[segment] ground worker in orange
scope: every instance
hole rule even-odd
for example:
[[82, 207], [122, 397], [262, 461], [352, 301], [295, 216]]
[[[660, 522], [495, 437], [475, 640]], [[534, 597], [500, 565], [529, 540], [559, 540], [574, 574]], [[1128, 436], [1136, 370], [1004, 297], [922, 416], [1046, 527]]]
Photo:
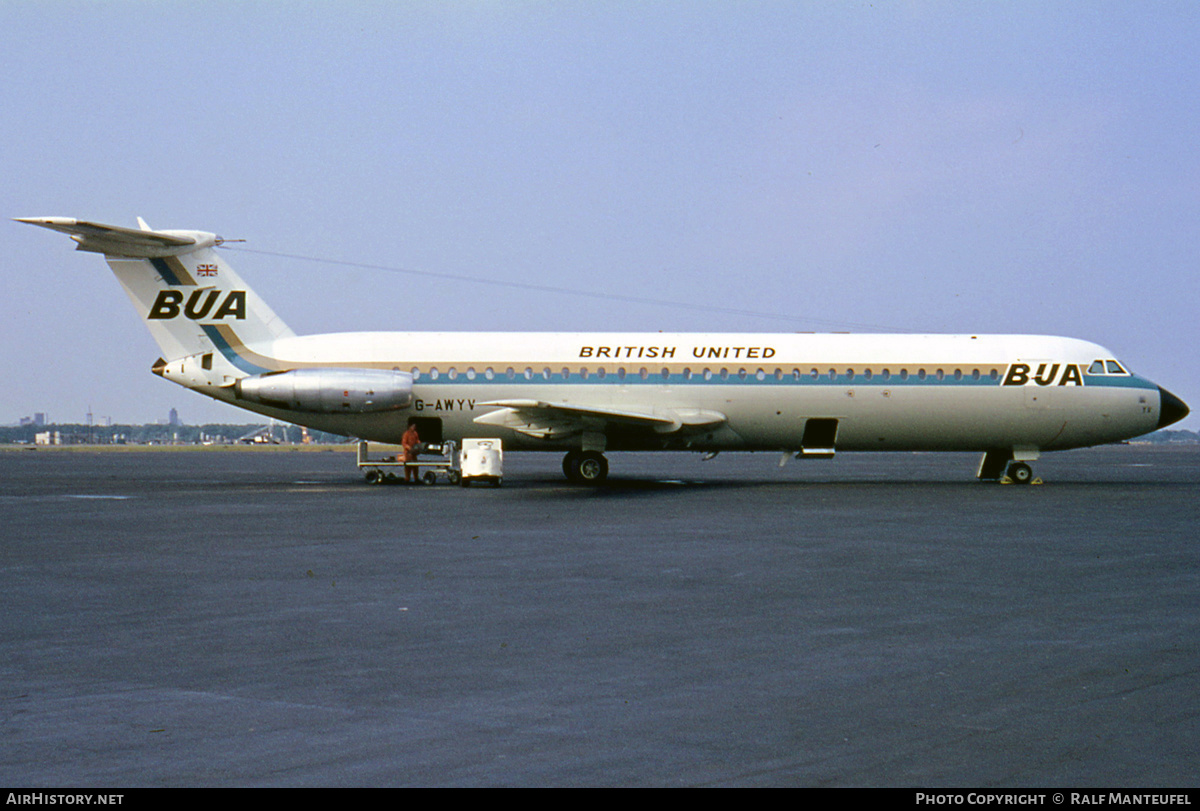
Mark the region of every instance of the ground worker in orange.
[[[416, 463], [418, 456], [418, 450], [420, 439], [415, 423], [410, 423], [402, 437], [401, 445], [403, 449], [402, 460], [407, 463]], [[417, 467], [413, 464], [405, 464], [405, 479], [406, 483], [413, 481], [415, 476], [419, 480]]]

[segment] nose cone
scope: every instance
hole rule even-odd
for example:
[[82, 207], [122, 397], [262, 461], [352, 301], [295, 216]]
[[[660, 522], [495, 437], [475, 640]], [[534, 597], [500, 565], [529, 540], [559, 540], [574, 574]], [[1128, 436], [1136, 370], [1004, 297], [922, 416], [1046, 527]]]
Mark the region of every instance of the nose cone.
[[1161, 429], [1185, 418], [1190, 412], [1188, 407], [1180, 398], [1159, 386], [1160, 396], [1160, 417], [1157, 428]]

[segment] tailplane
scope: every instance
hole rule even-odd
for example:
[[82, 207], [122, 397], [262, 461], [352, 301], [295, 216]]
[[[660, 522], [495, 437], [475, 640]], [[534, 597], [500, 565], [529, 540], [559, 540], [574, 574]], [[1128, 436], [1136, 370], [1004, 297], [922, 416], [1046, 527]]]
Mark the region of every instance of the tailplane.
[[80, 250], [102, 253], [168, 360], [215, 351], [228, 344], [231, 338], [244, 345], [257, 345], [269, 352], [269, 342], [295, 335], [256, 293], [251, 290], [215, 250], [222, 240], [214, 234], [196, 231], [152, 230], [139, 218], [140, 230], [59, 217], [18, 218], [23, 222], [70, 234]]

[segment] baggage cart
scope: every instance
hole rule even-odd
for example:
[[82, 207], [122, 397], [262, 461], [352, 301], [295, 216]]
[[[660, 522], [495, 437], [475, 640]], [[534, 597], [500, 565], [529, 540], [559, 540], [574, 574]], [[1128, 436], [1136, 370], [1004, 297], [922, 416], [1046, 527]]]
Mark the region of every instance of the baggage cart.
[[[415, 468], [417, 482], [432, 485], [441, 477], [452, 484], [458, 484], [461, 475], [458, 464], [456, 443], [452, 441], [436, 444], [423, 445], [415, 462], [402, 462], [402, 452], [394, 456], [388, 456], [372, 459], [369, 454], [367, 440], [359, 440], [357, 451], [357, 467], [364, 472], [364, 480], [369, 484], [379, 485], [405, 483], [405, 468]], [[427, 454], [432, 455], [429, 459], [419, 458]]]

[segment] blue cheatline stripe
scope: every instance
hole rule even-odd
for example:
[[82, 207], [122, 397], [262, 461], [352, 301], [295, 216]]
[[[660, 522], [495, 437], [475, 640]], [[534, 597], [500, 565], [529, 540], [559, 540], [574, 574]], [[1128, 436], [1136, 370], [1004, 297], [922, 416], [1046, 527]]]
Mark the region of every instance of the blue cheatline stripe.
[[153, 266], [159, 273], [167, 284], [175, 286], [188, 284], [188, 280], [182, 280], [169, 265], [165, 259], [161, 258], [151, 258], [150, 261]]
[[208, 325], [200, 325], [207, 336], [224, 358], [237, 368], [250, 374], [261, 374], [272, 370], [257, 365], [245, 359], [230, 345], [220, 333], [216, 325], [206, 324]]
[[[540, 370], [528, 378], [520, 371], [512, 377], [503, 372], [494, 374], [491, 380], [478, 371], [473, 378], [460, 371], [453, 379], [443, 371], [435, 378], [427, 371], [422, 371], [414, 380], [421, 385], [449, 385], [475, 387], [504, 386], [532, 384], [539, 385], [636, 386], [715, 386], [879, 388], [1001, 388], [1003, 376], [996, 379], [984, 374], [978, 380], [967, 374], [958, 379], [949, 373], [940, 379], [934, 374], [927, 374], [923, 379], [914, 373], [903, 379], [894, 373], [891, 377], [838, 374], [832, 377], [826, 372], [814, 377], [807, 373], [797, 377], [787, 374], [777, 379], [771, 373], [760, 379], [750, 372], [744, 376], [730, 374], [724, 379], [715, 373], [708, 380], [700, 373], [693, 373], [690, 378], [676, 372], [664, 378], [659, 372], [644, 379], [637, 375], [627, 375], [623, 378], [611, 371], [602, 377], [592, 370], [585, 379], [575, 370], [565, 377], [559, 370], [546, 377]], [[1043, 389], [1101, 387], [1133, 388], [1155, 390], [1157, 385], [1135, 375], [1119, 376], [1095, 376], [1083, 375], [1083, 384], [1062, 386], [1058, 382], [1043, 386], [1033, 383], [1003, 387], [1017, 389], [1026, 386]]]
[[1092, 375], [1084, 375], [1085, 385], [1099, 387], [1133, 388], [1153, 390], [1157, 390], [1158, 386], [1150, 381], [1135, 374], [1129, 375], [1114, 375], [1110, 376]]
[[[424, 384], [483, 386], [523, 384], [561, 384], [603, 386], [710, 386], [714, 385], [733, 386], [745, 385], [779, 387], [873, 387], [880, 388], [950, 386], [979, 388], [1000, 386], [1000, 379], [986, 376], [974, 380], [969, 374], [955, 380], [954, 375], [945, 375], [941, 380], [931, 373], [922, 378], [912, 373], [905, 379], [894, 374], [890, 377], [839, 374], [832, 377], [826, 372], [814, 377], [807, 373], [797, 377], [789, 373], [777, 379], [772, 373], [760, 378], [753, 372], [743, 376], [733, 372], [723, 378], [716, 372], [706, 379], [703, 373], [693, 373], [689, 378], [680, 373], [673, 373], [665, 377], [660, 373], [650, 374], [644, 379], [635, 374], [623, 377], [611, 372], [601, 376], [592, 370], [585, 379], [577, 370], [565, 376], [559, 371], [552, 372], [548, 378], [539, 371], [527, 378], [522, 371], [511, 377], [501, 371], [490, 379], [478, 371], [473, 378], [460, 371], [453, 379], [443, 371], [435, 378], [427, 371], [422, 371], [416, 378], [417, 382]], [[395, 364], [403, 369], [405, 364]]]

